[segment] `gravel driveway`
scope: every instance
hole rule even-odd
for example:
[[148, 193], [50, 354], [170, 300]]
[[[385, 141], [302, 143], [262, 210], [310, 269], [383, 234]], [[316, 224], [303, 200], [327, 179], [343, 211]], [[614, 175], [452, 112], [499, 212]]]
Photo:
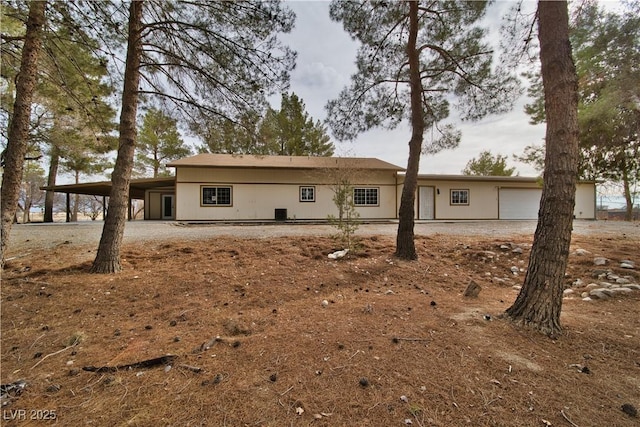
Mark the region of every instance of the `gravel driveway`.
[[[336, 235], [336, 229], [326, 224], [293, 223], [263, 224], [209, 224], [189, 225], [177, 222], [143, 221], [134, 221], [126, 223], [125, 234], [125, 243], [140, 241], [163, 241], [179, 239], [186, 240], [208, 238], [219, 236], [230, 236], [242, 238], [266, 238], [282, 236]], [[88, 245], [97, 247], [102, 232], [103, 222], [77, 222], [79, 223], [17, 224], [13, 226], [9, 246], [8, 257], [35, 250], [52, 247], [60, 244], [69, 243], [77, 245]], [[447, 235], [506, 237], [519, 234], [534, 234], [537, 221], [430, 221], [415, 223], [415, 235], [449, 234]], [[603, 235], [611, 237], [625, 237], [640, 238], [640, 223], [605, 221], [593, 221], [579, 220], [574, 222], [574, 235]], [[379, 223], [361, 224], [356, 235], [384, 235], [395, 236], [397, 231], [397, 222]]]

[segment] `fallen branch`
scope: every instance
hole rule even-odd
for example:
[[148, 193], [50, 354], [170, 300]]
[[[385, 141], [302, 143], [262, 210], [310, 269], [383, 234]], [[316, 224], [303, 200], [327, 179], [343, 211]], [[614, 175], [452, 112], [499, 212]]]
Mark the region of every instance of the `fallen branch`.
[[203, 369], [199, 367], [183, 364], [177, 366], [179, 368], [191, 371], [195, 373], [199, 373], [203, 371]]
[[566, 421], [570, 423], [573, 427], [579, 427], [579, 426], [572, 422], [567, 416], [564, 412], [565, 411], [561, 410], [561, 414]]
[[163, 356], [129, 364], [114, 366], [101, 366], [103, 367], [88, 366], [81, 368], [85, 371], [100, 373], [103, 372], [114, 372], [122, 370], [140, 369], [144, 369], [153, 367], [161, 365], [167, 365], [173, 361], [179, 356], [176, 355], [167, 355]]
[[59, 354], [69, 349], [74, 347], [78, 344], [79, 340], [77, 338], [72, 344], [60, 350], [53, 353], [48, 354], [41, 358], [35, 365], [30, 368], [33, 369], [39, 365], [42, 362], [49, 357], [52, 356]]
[[46, 335], [46, 332], [44, 333], [35, 339], [34, 341], [29, 348], [29, 349], [33, 348], [33, 347], [36, 343], [36, 342], [42, 338]]
[[283, 391], [285, 392], [280, 393], [280, 396], [282, 396], [286, 394], [294, 388], [294, 386], [289, 387], [287, 390]]
[[395, 337], [392, 339], [394, 343], [396, 343], [400, 341], [419, 342], [427, 342], [431, 339], [423, 338], [409, 338]]

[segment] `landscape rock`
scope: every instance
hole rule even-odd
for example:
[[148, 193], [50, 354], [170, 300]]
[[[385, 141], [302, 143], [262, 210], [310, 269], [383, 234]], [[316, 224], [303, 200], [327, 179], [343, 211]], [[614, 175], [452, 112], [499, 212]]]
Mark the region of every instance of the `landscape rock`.
[[630, 416], [630, 417], [637, 418], [638, 414], [638, 412], [634, 405], [633, 405], [629, 403], [626, 403], [621, 406], [621, 410], [626, 414]]
[[622, 287], [617, 287], [619, 288], [610, 289], [609, 291], [614, 293], [623, 294], [627, 294], [633, 292], [633, 290], [628, 288]]
[[349, 250], [350, 249], [346, 249], [338, 251], [328, 254], [328, 258], [331, 259], [338, 259], [342, 258], [348, 254]]
[[610, 273], [610, 271], [606, 270], [597, 269], [592, 272], [592, 277], [600, 279], [606, 277], [606, 275]]
[[479, 294], [482, 289], [480, 285], [478, 285], [475, 281], [471, 280], [466, 289], [464, 292], [464, 297], [475, 298], [477, 298]]
[[519, 247], [516, 247], [510, 252], [518, 254], [522, 254], [524, 252], [523, 248]]
[[581, 248], [579, 248], [574, 251], [575, 255], [581, 256], [585, 256], [590, 254], [592, 253], [586, 250]]
[[625, 288], [636, 290], [640, 291], [640, 285], [636, 284], [627, 284], [620, 287]]
[[633, 261], [627, 260], [623, 260], [620, 265], [621, 268], [628, 269], [633, 269], [635, 268], [635, 264]]
[[625, 278], [618, 278], [617, 280], [616, 278], [616, 283], [619, 284], [628, 284], [632, 283], [629, 279]]
[[569, 288], [570, 289], [566, 289], [563, 291], [563, 295], [566, 296], [564, 297], [569, 296], [575, 293], [575, 291], [574, 290]]
[[609, 298], [609, 295], [608, 295], [603, 292], [602, 293], [602, 289], [597, 289], [590, 291], [589, 294], [590, 297], [598, 299], [605, 300]]
[[593, 263], [594, 261], [594, 265], [599, 266], [607, 265], [609, 260], [607, 258], [601, 257], [595, 257]]

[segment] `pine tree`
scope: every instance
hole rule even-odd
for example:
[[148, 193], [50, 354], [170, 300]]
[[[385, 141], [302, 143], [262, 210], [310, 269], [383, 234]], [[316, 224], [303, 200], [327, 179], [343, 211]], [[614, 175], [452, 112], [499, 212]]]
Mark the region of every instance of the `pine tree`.
[[1, 229], [0, 234], [0, 271], [3, 267], [11, 229], [18, 205], [19, 194], [28, 142], [29, 126], [31, 109], [37, 76], [38, 62], [40, 54], [43, 28], [45, 23], [45, 11], [48, 4], [44, 1], [36, 1], [29, 4], [29, 12], [21, 55], [20, 71], [17, 77], [15, 88], [16, 94], [7, 136], [7, 147], [2, 156], [3, 171], [0, 204]]
[[540, 47], [540, 59], [545, 97], [547, 130], [546, 135], [546, 151], [543, 187], [539, 215], [527, 271], [523, 285], [513, 305], [506, 310], [506, 315], [516, 323], [526, 325], [550, 336], [561, 334], [560, 317], [572, 228], [578, 165], [578, 128], [577, 113], [578, 95], [577, 88], [578, 82], [569, 41], [568, 8], [566, 1], [542, 1], [538, 2], [538, 22]]
[[[176, 113], [191, 122], [206, 122], [213, 117], [222, 117], [233, 121], [247, 111], [259, 111], [265, 106], [267, 95], [286, 88], [296, 55], [281, 44], [277, 37], [278, 33], [291, 31], [294, 18], [293, 13], [276, 2], [239, 2], [182, 1], [168, 2], [134, 1], [129, 6], [127, 48], [119, 132], [118, 154], [113, 172], [109, 206], [98, 250], [91, 271], [95, 273], [109, 273], [121, 270], [120, 251], [124, 231], [137, 136], [135, 124], [139, 97], [151, 98], [160, 97], [174, 105]], [[103, 10], [101, 19], [107, 23], [111, 20], [110, 9], [90, 4]]]
[[[340, 93], [339, 98], [328, 103], [329, 124], [334, 133], [340, 140], [353, 139], [360, 133], [376, 127], [393, 129], [406, 119], [411, 125], [408, 162], [399, 210], [399, 222], [395, 255], [404, 259], [417, 259], [414, 241], [415, 200], [420, 154], [430, 154], [459, 145], [460, 133], [450, 125], [442, 123], [449, 115], [450, 99], [457, 98], [459, 108], [464, 119], [477, 120], [489, 113], [505, 111], [511, 108], [517, 80], [497, 69], [492, 73], [492, 51], [483, 39], [487, 31], [477, 25], [486, 13], [487, 2], [452, 1], [448, 2], [426, 1], [387, 2], [381, 1], [360, 1], [346, 2], [335, 0], [330, 5], [331, 18], [342, 23], [345, 30], [361, 43], [356, 60], [358, 71], [351, 77], [351, 85]], [[425, 129], [434, 128], [434, 138], [423, 145]]]
[[487, 176], [512, 176], [515, 171], [515, 168], [508, 168], [506, 164], [507, 157], [499, 154], [494, 156], [489, 150], [486, 150], [481, 152], [478, 158], [474, 158], [470, 160], [462, 171], [462, 175]]
[[167, 176], [169, 172], [162, 168], [162, 164], [167, 162], [191, 155], [191, 149], [185, 143], [181, 137], [177, 127], [177, 121], [170, 117], [160, 110], [155, 108], [151, 108], [145, 113], [142, 126], [139, 133], [136, 158], [137, 162], [136, 168], [143, 176], [147, 176], [150, 170], [153, 178], [160, 176]]

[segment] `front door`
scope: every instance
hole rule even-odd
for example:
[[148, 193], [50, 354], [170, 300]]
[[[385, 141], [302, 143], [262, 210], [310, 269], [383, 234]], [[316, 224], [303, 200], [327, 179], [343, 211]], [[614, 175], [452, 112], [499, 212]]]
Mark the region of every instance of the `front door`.
[[434, 211], [435, 206], [434, 187], [430, 186], [419, 186], [419, 219], [429, 220], [433, 220], [435, 218]]
[[174, 195], [170, 194], [162, 194], [162, 219], [174, 219], [175, 215], [174, 210], [175, 212]]

